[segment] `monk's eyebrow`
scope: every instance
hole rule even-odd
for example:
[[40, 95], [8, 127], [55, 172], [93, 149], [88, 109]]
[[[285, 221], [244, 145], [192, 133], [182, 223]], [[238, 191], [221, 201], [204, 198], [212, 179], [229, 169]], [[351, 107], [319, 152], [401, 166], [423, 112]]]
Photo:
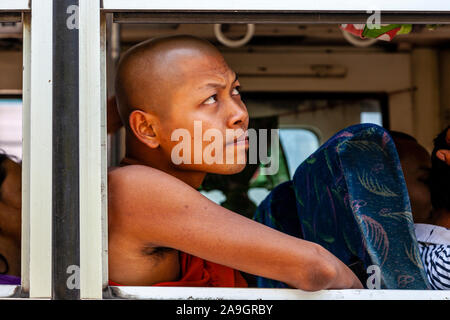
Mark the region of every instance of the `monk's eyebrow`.
[[[216, 88], [220, 88], [224, 89], [226, 88], [226, 84], [220, 83], [210, 82], [212, 83], [208, 83], [200, 87], [200, 89], [206, 88], [209, 87]], [[235, 75], [235, 77], [232, 83], [236, 82], [238, 80], [238, 76], [236, 72]]]
[[220, 88], [225, 89], [226, 87], [226, 85], [218, 83], [209, 83], [205, 85], [199, 88], [201, 88], [201, 89], [210, 87], [213, 88]]

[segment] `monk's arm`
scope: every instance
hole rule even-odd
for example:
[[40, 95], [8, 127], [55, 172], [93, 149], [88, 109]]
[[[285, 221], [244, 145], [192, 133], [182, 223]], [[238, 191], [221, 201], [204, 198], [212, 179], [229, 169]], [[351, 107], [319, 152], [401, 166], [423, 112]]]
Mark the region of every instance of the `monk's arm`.
[[322, 247], [316, 244], [287, 235], [228, 210], [214, 203], [183, 182], [162, 172], [144, 166], [129, 166], [113, 172], [109, 174], [109, 205], [113, 214], [109, 221], [117, 228], [145, 244], [150, 243], [155, 246], [171, 247], [219, 264], [253, 274], [281, 281], [293, 287], [311, 291], [335, 288], [362, 288], [361, 284], [348, 267]]

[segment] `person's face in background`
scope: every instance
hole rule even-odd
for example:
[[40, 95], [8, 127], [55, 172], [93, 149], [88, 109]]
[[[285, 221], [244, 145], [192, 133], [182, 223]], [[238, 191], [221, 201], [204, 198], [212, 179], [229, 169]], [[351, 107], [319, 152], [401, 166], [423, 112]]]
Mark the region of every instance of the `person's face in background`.
[[430, 223], [431, 214], [432, 210], [431, 197], [429, 186], [429, 182], [431, 167], [431, 156], [423, 147], [413, 140], [401, 139], [394, 139], [399, 155], [411, 203], [413, 218], [415, 223]]
[[17, 163], [9, 159], [5, 159], [2, 165], [6, 172], [5, 178], [3, 182], [0, 186], [1, 194], [0, 200], [6, 204], [12, 207], [20, 209], [21, 205], [21, 166]]
[[20, 241], [21, 219], [21, 166], [17, 163], [9, 159], [5, 159], [0, 165], [1, 165], [6, 175], [3, 181], [0, 185], [0, 218], [2, 221], [0, 222], [1, 232], [6, 236], [11, 236]]

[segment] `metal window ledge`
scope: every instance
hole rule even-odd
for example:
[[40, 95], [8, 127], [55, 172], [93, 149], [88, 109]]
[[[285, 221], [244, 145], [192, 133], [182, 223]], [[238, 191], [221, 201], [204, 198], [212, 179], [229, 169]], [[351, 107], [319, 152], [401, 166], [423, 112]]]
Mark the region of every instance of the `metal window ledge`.
[[209, 288], [187, 287], [154, 287], [110, 286], [112, 298], [119, 299], [139, 299], [147, 300], [151, 299], [172, 300], [247, 300], [450, 300], [450, 291], [418, 290], [326, 290], [315, 292], [307, 292], [295, 289], [274, 289], [252, 288]]
[[[352, 23], [366, 23], [370, 14], [363, 12], [328, 12], [306, 11], [261, 11], [257, 12], [253, 11], [192, 11], [186, 10], [180, 11], [152, 10], [154, 11], [136, 12], [114, 12], [114, 22], [121, 23], [210, 23], [261, 23], [311, 24], [318, 23], [329, 24]], [[450, 12], [382, 12], [381, 17], [382, 23], [421, 24], [450, 24]]]

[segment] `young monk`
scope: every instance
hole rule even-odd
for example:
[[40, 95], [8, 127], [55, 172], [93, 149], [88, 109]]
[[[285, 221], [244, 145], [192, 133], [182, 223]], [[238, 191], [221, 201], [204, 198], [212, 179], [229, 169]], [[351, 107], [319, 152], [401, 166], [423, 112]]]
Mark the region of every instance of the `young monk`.
[[[239, 93], [239, 81], [218, 50], [208, 42], [189, 36], [175, 36], [150, 40], [133, 47], [122, 58], [118, 67], [116, 82], [116, 94], [119, 111], [126, 130], [126, 156], [121, 167], [110, 171], [108, 178], [109, 210], [109, 276], [112, 284], [143, 286], [160, 285], [177, 286], [248, 286], [237, 270], [282, 281], [292, 287], [310, 291], [325, 289], [362, 288], [361, 283], [348, 267], [319, 245], [286, 235], [228, 210], [209, 200], [197, 191], [207, 173], [232, 174], [240, 172], [246, 164], [193, 164], [174, 164], [171, 157], [172, 149], [178, 142], [170, 140], [174, 129], [185, 128], [194, 138], [194, 121], [201, 121], [203, 133], [212, 127], [221, 131], [224, 137], [223, 154], [233, 147], [236, 157], [245, 153], [248, 143], [245, 135], [226, 141], [225, 129], [247, 131], [248, 113]], [[210, 142], [203, 142], [200, 148], [204, 149]], [[194, 160], [194, 140], [191, 155]]]

